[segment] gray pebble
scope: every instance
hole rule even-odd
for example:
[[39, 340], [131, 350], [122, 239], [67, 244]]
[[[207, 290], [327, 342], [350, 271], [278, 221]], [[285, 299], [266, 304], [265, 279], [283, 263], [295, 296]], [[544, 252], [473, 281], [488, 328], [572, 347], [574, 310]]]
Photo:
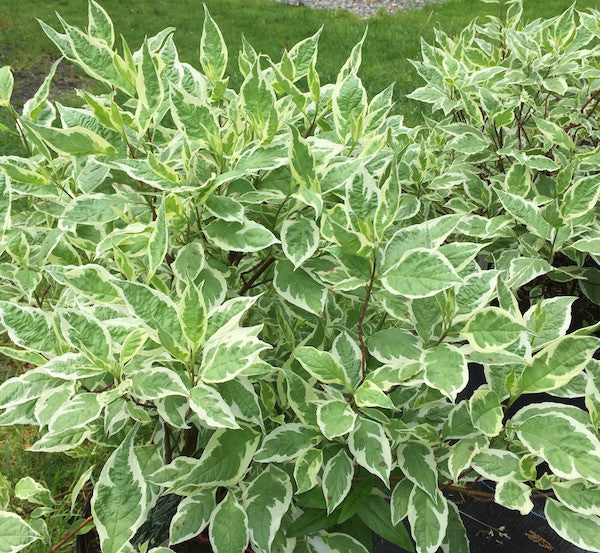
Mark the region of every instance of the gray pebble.
[[362, 17], [368, 17], [373, 15], [382, 10], [391, 13], [402, 10], [419, 8], [423, 8], [426, 4], [440, 2], [444, 0], [275, 0], [281, 3], [298, 6], [302, 6], [314, 9], [334, 9], [345, 10], [356, 14]]

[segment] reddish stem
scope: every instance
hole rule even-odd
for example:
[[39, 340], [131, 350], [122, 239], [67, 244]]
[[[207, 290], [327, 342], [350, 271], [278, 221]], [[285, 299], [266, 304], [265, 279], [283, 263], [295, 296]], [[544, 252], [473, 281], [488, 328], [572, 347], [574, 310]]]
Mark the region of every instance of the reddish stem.
[[[600, 93], [600, 89], [598, 89], [588, 100], [582, 107], [579, 111], [583, 114], [585, 110], [585, 109]], [[589, 113], [588, 116], [589, 118]]]
[[253, 285], [258, 279], [271, 265], [275, 260], [274, 256], [264, 261], [258, 268], [256, 272], [249, 281], [246, 282], [246, 283], [239, 292], [238, 295], [244, 295]]
[[366, 296], [362, 308], [358, 324], [358, 336], [361, 348], [361, 366], [362, 378], [364, 379], [366, 375], [366, 369], [367, 355], [366, 348], [363, 337], [363, 324], [366, 311], [371, 295], [376, 273], [376, 255], [374, 252], [373, 259], [373, 264], [369, 283], [366, 289]]

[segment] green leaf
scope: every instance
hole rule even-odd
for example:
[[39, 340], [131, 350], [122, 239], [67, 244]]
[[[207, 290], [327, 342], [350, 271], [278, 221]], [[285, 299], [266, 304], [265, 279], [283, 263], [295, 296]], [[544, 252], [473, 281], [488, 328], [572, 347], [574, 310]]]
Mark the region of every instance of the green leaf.
[[322, 530], [330, 528], [336, 525], [337, 515], [328, 516], [324, 516], [322, 510], [318, 509], [306, 509], [288, 528], [286, 534], [289, 537], [299, 537], [298, 544], [300, 548], [299, 550], [303, 552], [302, 547], [306, 547], [305, 551], [309, 553], [313, 553], [314, 549], [308, 545], [305, 536], [317, 533]]
[[221, 219], [217, 219], [203, 228], [203, 230], [209, 240], [221, 249], [243, 252], [253, 252], [265, 249], [279, 241], [270, 231], [260, 224], [247, 220], [242, 223], [225, 221]]
[[54, 500], [50, 491], [44, 486], [32, 478], [28, 476], [19, 480], [15, 486], [14, 491], [15, 497], [36, 504], [49, 506], [53, 504]]
[[577, 419], [560, 410], [561, 405], [553, 403], [541, 403], [527, 406], [519, 411], [512, 419], [518, 437], [531, 453], [537, 455], [546, 461], [555, 474], [566, 479], [583, 478], [595, 484], [600, 484], [600, 442], [596, 436]]
[[235, 497], [232, 491], [229, 491], [226, 497], [216, 508], [213, 512], [210, 519], [209, 532], [210, 542], [215, 553], [243, 553], [246, 549], [249, 539], [248, 519], [245, 511]]
[[192, 350], [197, 351], [202, 343], [207, 329], [208, 321], [206, 308], [201, 290], [192, 282], [190, 282], [181, 297], [178, 307], [178, 311], [179, 319], [183, 333], [187, 339], [189, 345]]
[[106, 553], [118, 553], [131, 546], [130, 542], [137, 530], [145, 521], [151, 500], [149, 487], [143, 476], [140, 464], [134, 450], [134, 439], [138, 429], [136, 425], [129, 433], [124, 440], [112, 454], [103, 468], [93, 493], [91, 501], [92, 512], [100, 540], [102, 551]]
[[600, 517], [581, 515], [570, 510], [551, 498], [547, 498], [544, 513], [550, 527], [558, 533], [563, 538], [581, 548], [591, 551], [600, 552]]
[[390, 499], [391, 517], [391, 521], [394, 526], [396, 526], [407, 516], [408, 512], [410, 495], [414, 486], [413, 482], [409, 478], [404, 478], [397, 483], [392, 492]]
[[428, 494], [433, 501], [436, 501], [438, 490], [438, 475], [437, 466], [432, 449], [428, 446], [420, 442], [410, 441], [399, 444], [397, 453], [398, 461], [398, 466], [409, 480]]
[[0, 172], [0, 240], [4, 235], [10, 225], [11, 213], [11, 187], [8, 178]]
[[300, 265], [314, 254], [318, 246], [320, 237], [318, 228], [314, 221], [306, 218], [301, 218], [296, 220], [286, 220], [283, 224], [281, 230], [281, 239], [283, 251], [288, 259], [294, 264], [296, 270]]
[[317, 411], [317, 422], [322, 433], [328, 440], [332, 440], [337, 437], [342, 436], [350, 432], [354, 427], [356, 419], [356, 413], [353, 411], [348, 402], [341, 400], [331, 400], [319, 404]]
[[552, 488], [558, 500], [572, 511], [584, 515], [593, 516], [600, 516], [600, 489], [596, 486], [590, 486], [582, 481], [568, 481], [564, 482], [552, 482]]
[[374, 532], [388, 541], [395, 544], [404, 549], [410, 551], [414, 550], [407, 532], [402, 524], [395, 526], [392, 524], [391, 517], [390, 505], [383, 497], [377, 496], [372, 496], [359, 509], [358, 514], [362, 521]]
[[217, 428], [228, 428], [235, 429], [239, 427], [231, 410], [218, 391], [211, 387], [198, 382], [190, 391], [190, 407], [195, 414], [205, 423], [210, 427]]
[[305, 427], [298, 423], [287, 423], [277, 427], [264, 438], [261, 449], [257, 452], [254, 460], [261, 463], [274, 462], [278, 463], [293, 460], [309, 449], [319, 443], [320, 439], [317, 433], [312, 429]]
[[204, 530], [208, 523], [211, 515], [216, 506], [214, 489], [205, 489], [192, 496], [184, 498], [178, 506], [177, 511], [170, 523], [169, 538], [169, 545], [174, 545], [191, 539], [197, 536]]
[[242, 428], [240, 429], [219, 429], [215, 431], [207, 443], [199, 460], [195, 462], [194, 466], [186, 471], [186, 478], [180, 483], [184, 486], [188, 484], [201, 487], [218, 486], [233, 486], [243, 478], [256, 451], [261, 436], [251, 428]]
[[201, 379], [208, 383], [219, 383], [231, 380], [254, 364], [259, 361], [259, 354], [270, 346], [259, 340], [256, 336], [262, 328], [258, 327], [239, 327], [229, 336], [214, 336], [206, 343], [203, 353]]
[[468, 380], [468, 371], [466, 359], [460, 350], [456, 347], [452, 345], [442, 343], [431, 349], [428, 349], [423, 352], [422, 363], [424, 366], [424, 380], [427, 385], [440, 391], [454, 402], [457, 394], [466, 386]]
[[388, 486], [391, 469], [392, 459], [389, 441], [382, 426], [376, 422], [359, 416], [354, 428], [349, 437], [348, 442], [348, 446], [357, 463], [379, 478]]
[[486, 307], [476, 312], [468, 321], [462, 333], [468, 340], [472, 348], [477, 351], [485, 353], [493, 353], [505, 349], [519, 339], [524, 328], [524, 326], [506, 311], [497, 307]]
[[357, 513], [359, 509], [369, 498], [373, 489], [374, 479], [373, 475], [366, 475], [357, 481], [355, 481], [350, 491], [342, 503], [340, 507], [338, 519], [338, 524], [341, 524], [353, 517]]
[[58, 154], [62, 156], [82, 156], [105, 155], [117, 155], [117, 149], [103, 137], [96, 133], [82, 126], [75, 126], [63, 129], [59, 129], [54, 127], [46, 127], [22, 120], [22, 123], [25, 128], [34, 134]]
[[561, 208], [561, 213], [566, 220], [571, 220], [584, 215], [594, 208], [597, 203], [600, 196], [600, 176], [594, 175], [580, 179], [568, 189], [564, 196]]
[[411, 528], [413, 537], [416, 543], [418, 553], [435, 553], [443, 542], [447, 528], [449, 511], [447, 501], [441, 492], [438, 492], [435, 502], [421, 488], [414, 486], [409, 499], [408, 518]]
[[200, 140], [210, 146], [216, 141], [219, 133], [219, 128], [213, 113], [207, 105], [199, 99], [180, 89], [172, 87], [170, 93], [171, 111], [174, 121], [178, 128], [184, 132], [191, 140]]
[[88, 16], [89, 22], [88, 27], [88, 31], [91, 36], [104, 41], [107, 45], [112, 48], [115, 38], [113, 24], [108, 14], [98, 3], [93, 0], [90, 0], [88, 6]]
[[513, 480], [521, 480], [520, 461], [519, 457], [510, 451], [486, 448], [479, 449], [472, 458], [471, 467], [488, 480], [500, 481], [508, 479]]
[[472, 396], [469, 401], [469, 410], [473, 424], [477, 428], [485, 435], [492, 437], [498, 435], [502, 429], [503, 412], [499, 397], [493, 390], [485, 387], [479, 387]]
[[368, 553], [368, 552], [364, 545], [351, 536], [340, 533], [326, 533], [308, 538], [308, 542], [314, 547], [314, 551], [323, 551], [329, 553]]
[[0, 106], [5, 107], [9, 107], [14, 84], [14, 78], [10, 66], [4, 66], [0, 68]]
[[459, 513], [458, 507], [453, 502], [448, 502], [449, 511], [448, 512], [448, 525], [442, 545], [442, 550], [454, 553], [469, 553], [470, 547], [467, 534]]
[[327, 513], [330, 514], [340, 505], [350, 491], [352, 486], [352, 480], [354, 473], [354, 468], [353, 463], [345, 451], [342, 449], [328, 460], [324, 468], [322, 486], [327, 506]]
[[40, 353], [53, 353], [56, 342], [49, 317], [40, 309], [29, 307], [22, 307], [10, 302], [0, 301], [0, 320], [5, 331], [7, 331], [10, 338], [15, 344], [26, 349], [36, 351]]
[[321, 315], [324, 309], [327, 296], [327, 288], [312, 278], [308, 272], [301, 268], [294, 269], [293, 263], [286, 260], [278, 260], [275, 264], [273, 285], [278, 294], [285, 300], [298, 307], [316, 315]]
[[[291, 135], [290, 148], [290, 169], [294, 180], [300, 187], [319, 190], [319, 186], [316, 174], [315, 164], [315, 160], [309, 144], [305, 139], [301, 137], [296, 127], [290, 126]], [[313, 234], [313, 228], [309, 227], [307, 228], [300, 228], [295, 231], [296, 235], [305, 243], [309, 238], [314, 241], [315, 237], [309, 236], [307, 237], [307, 233]], [[287, 220], [282, 227], [282, 239], [285, 227], [285, 223], [295, 224], [301, 221], [310, 221], [307, 219]], [[297, 268], [298, 264], [295, 263], [294, 259], [290, 258]], [[317, 230], [316, 239], [318, 243], [318, 228]]]
[[517, 383], [517, 388], [515, 394], [545, 392], [553, 390], [566, 384], [586, 367], [600, 345], [598, 338], [587, 336], [565, 336], [552, 342], [534, 356], [530, 363], [525, 367]]
[[419, 298], [431, 296], [442, 290], [449, 288], [462, 281], [448, 260], [439, 252], [422, 248], [418, 248], [407, 251], [399, 261], [385, 272], [381, 279], [382, 284], [390, 293], [412, 298]]
[[0, 553], [15, 553], [23, 549], [41, 537], [39, 533], [32, 528], [29, 524], [16, 514], [4, 511], [0, 511]]
[[125, 200], [121, 196], [96, 193], [98, 194], [86, 194], [75, 197], [66, 207], [62, 216], [64, 220], [73, 223], [92, 225], [103, 225], [119, 218], [119, 213], [125, 211]]
[[140, 283], [121, 280], [115, 280], [114, 284], [119, 287], [124, 301], [133, 314], [143, 322], [151, 338], [158, 342], [179, 358], [187, 358], [187, 350], [184, 346], [186, 341], [179, 323], [176, 304], [166, 295], [150, 287]]
[[530, 308], [524, 315], [524, 321], [528, 330], [532, 335], [531, 343], [534, 349], [538, 349], [566, 334], [571, 322], [571, 310], [573, 302], [576, 301], [576, 297], [569, 296], [545, 299]]
[[102, 405], [99, 403], [97, 394], [91, 393], [79, 393], [69, 401], [61, 406], [53, 414], [48, 422], [48, 428], [51, 433], [61, 433], [61, 432], [85, 427], [91, 422], [97, 419], [100, 415], [102, 411]]
[[200, 62], [205, 73], [210, 80], [214, 84], [223, 78], [227, 66], [228, 54], [226, 45], [220, 30], [211, 16], [206, 6], [204, 6], [205, 14], [200, 43]]
[[550, 225], [545, 221], [539, 208], [536, 204], [521, 197], [515, 194], [508, 193], [501, 190], [495, 190], [504, 208], [511, 215], [518, 221], [526, 225], [541, 238], [545, 239], [550, 236]]
[[379, 407], [387, 409], [395, 409], [396, 407], [392, 401], [377, 384], [369, 380], [365, 380], [357, 389], [354, 395], [355, 404], [359, 407]]
[[313, 488], [319, 483], [318, 479], [318, 475], [321, 469], [323, 462], [323, 450], [311, 448], [302, 453], [296, 460], [294, 467], [294, 476], [297, 486], [297, 493], [301, 494]]
[[283, 518], [290, 508], [292, 497], [292, 486], [289, 476], [281, 469], [271, 464], [249, 483], [244, 495], [245, 510], [247, 515], [251, 543], [256, 550], [271, 551], [274, 539], [280, 527]]
[[349, 73], [345, 78], [337, 83], [333, 91], [332, 98], [332, 110], [335, 129], [338, 136], [343, 143], [347, 143], [350, 139], [355, 140], [358, 138], [358, 134], [367, 110], [367, 103], [366, 92], [361, 81], [355, 73]]
[[179, 249], [176, 259], [172, 264], [173, 271], [178, 278], [185, 281], [192, 282], [196, 281], [197, 277], [203, 269], [205, 264], [205, 256], [202, 244], [198, 242], [192, 242], [185, 245]]
[[521, 482], [517, 482], [510, 480], [501, 480], [496, 486], [494, 498], [497, 503], [507, 508], [519, 511], [521, 515], [526, 515], [530, 513], [534, 506], [531, 497], [532, 488]]
[[303, 368], [319, 381], [328, 384], [337, 384], [345, 386], [347, 382], [347, 378], [344, 369], [339, 361], [330, 353], [325, 351], [321, 351], [311, 346], [302, 346], [295, 349], [293, 353], [294, 357], [299, 361]]

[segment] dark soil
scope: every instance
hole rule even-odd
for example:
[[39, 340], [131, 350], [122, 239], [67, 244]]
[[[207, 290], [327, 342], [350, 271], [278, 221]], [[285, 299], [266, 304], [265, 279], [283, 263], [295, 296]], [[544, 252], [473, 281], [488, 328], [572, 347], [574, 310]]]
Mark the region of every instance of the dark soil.
[[[16, 109], [20, 110], [25, 102], [34, 96], [39, 87], [47, 75], [52, 65], [58, 57], [46, 55], [29, 66], [13, 68], [14, 82], [14, 88], [11, 102]], [[77, 67], [67, 60], [62, 60], [51, 83], [50, 94], [50, 99], [54, 100], [70, 96], [78, 88], [82, 87], [87, 78]], [[0, 66], [5, 65], [10, 52], [2, 52], [0, 56]]]

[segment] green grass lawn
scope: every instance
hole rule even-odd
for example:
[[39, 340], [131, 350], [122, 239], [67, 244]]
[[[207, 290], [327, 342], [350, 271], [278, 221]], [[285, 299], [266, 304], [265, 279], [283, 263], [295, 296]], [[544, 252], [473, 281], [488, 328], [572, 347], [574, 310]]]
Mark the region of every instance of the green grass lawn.
[[[371, 96], [395, 81], [396, 111], [405, 115], [409, 124], [418, 123], [422, 106], [405, 98], [406, 94], [421, 84], [408, 60], [418, 58], [420, 37], [430, 41], [436, 26], [450, 33], [457, 32], [475, 17], [483, 17], [497, 10], [496, 6], [473, 0], [451, 0], [446, 3], [429, 6], [424, 9], [379, 16], [366, 20], [344, 12], [328, 11], [314, 11], [277, 4], [266, 0], [206, 0], [207, 5], [222, 30], [230, 49], [230, 73], [233, 85], [238, 86], [240, 78], [237, 68], [237, 54], [242, 34], [259, 50], [279, 59], [282, 51], [324, 26], [320, 41], [319, 70], [322, 83], [332, 82], [354, 44], [359, 40], [368, 24], [369, 34], [365, 44], [361, 76]], [[17, 84], [23, 90], [35, 89], [36, 83], [42, 79], [50, 61], [58, 56], [58, 52], [41, 31], [36, 18], [58, 25], [54, 10], [74, 25], [85, 26], [87, 19], [86, 0], [17, 0], [0, 3], [0, 65], [8, 64], [15, 68]], [[139, 0], [132, 2], [121, 0], [103, 0], [102, 3], [113, 18], [118, 32], [122, 33], [133, 47], [137, 48], [144, 36], [153, 34], [167, 26], [177, 27], [175, 38], [183, 60], [196, 64], [202, 19], [202, 5], [200, 0]], [[14, 484], [20, 477], [28, 474], [47, 484], [55, 494], [67, 489], [84, 467], [85, 461], [65, 457], [59, 466], [52, 464], [42, 455], [24, 453], [23, 448], [34, 436], [28, 431], [18, 435], [9, 429], [0, 429], [0, 450], [5, 454], [0, 469]], [[571, 0], [525, 0], [526, 18], [557, 15], [571, 4]], [[57, 518], [50, 529], [55, 541], [69, 526], [69, 520]], [[0, 155], [8, 153], [17, 146], [0, 137]], [[597, 0], [578, 0], [577, 7], [584, 8], [599, 4]], [[75, 547], [71, 543], [60, 551], [73, 551]], [[0, 382], [7, 372], [0, 368]], [[77, 82], [77, 74], [72, 71], [73, 81]]]
[[[361, 76], [370, 95], [386, 87], [393, 80], [396, 84], [395, 94], [398, 112], [405, 114], [408, 123], [415, 124], [419, 118], [421, 105], [404, 98], [421, 81], [408, 61], [418, 57], [420, 37], [431, 40], [435, 26], [450, 33], [460, 31], [473, 17], [483, 17], [497, 11], [497, 6], [474, 0], [455, 0], [393, 15], [382, 15], [366, 20], [345, 12], [292, 7], [265, 0], [206, 0], [206, 4], [222, 30], [230, 49], [230, 72], [233, 84], [238, 86], [237, 56], [242, 34], [259, 50], [277, 59], [284, 49], [324, 27], [320, 42], [319, 71], [322, 83], [333, 81], [353, 45], [359, 40], [368, 24], [369, 34], [365, 46]], [[87, 22], [87, 0], [20, 0], [16, 9], [15, 2], [0, 3], [0, 63], [36, 71], [42, 60], [57, 56], [57, 51], [41, 31], [36, 18], [58, 25], [54, 12], [58, 11], [68, 22], [82, 26]], [[136, 48], [145, 35], [151, 35], [168, 26], [177, 27], [175, 38], [184, 61], [196, 63], [202, 18], [202, 4], [200, 0], [138, 0], [134, 2], [119, 0], [101, 0], [102, 4], [112, 17], [117, 30]], [[572, 0], [525, 0], [526, 18], [557, 15], [571, 4]], [[577, 5], [582, 8], [597, 5], [598, 0], [578, 0]]]

